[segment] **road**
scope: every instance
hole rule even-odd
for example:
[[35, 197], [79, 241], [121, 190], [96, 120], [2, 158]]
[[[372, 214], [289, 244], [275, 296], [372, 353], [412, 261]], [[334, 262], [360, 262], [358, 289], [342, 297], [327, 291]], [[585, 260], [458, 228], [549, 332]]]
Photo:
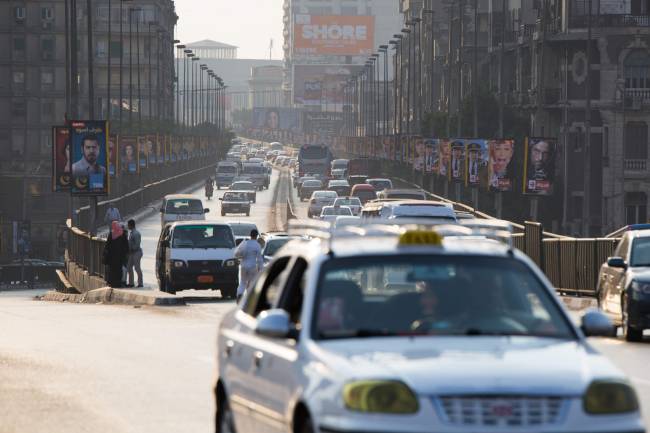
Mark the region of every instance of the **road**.
[[[0, 433], [70, 433], [93, 432], [128, 433], [206, 433], [212, 431], [213, 402], [211, 393], [214, 371], [216, 329], [222, 317], [235, 304], [222, 301], [217, 293], [208, 294], [212, 299], [195, 298], [198, 292], [180, 292], [191, 299], [185, 307], [156, 307], [138, 308], [108, 305], [84, 305], [33, 301], [37, 291], [0, 292]], [[590, 342], [629, 375], [640, 396], [645, 412], [646, 425], [650, 426], [650, 372], [647, 367], [650, 356], [650, 337], [644, 343], [630, 344], [618, 339], [594, 339]], [[151, 288], [156, 286], [153, 271], [153, 254], [160, 226], [156, 215], [138, 222], [143, 235], [145, 283]], [[264, 231], [272, 220], [273, 193], [272, 189], [259, 193], [250, 218]], [[216, 199], [206, 205], [211, 208], [209, 219], [233, 221], [240, 218], [220, 218]], [[301, 217], [306, 216], [306, 204], [294, 199], [296, 210]], [[273, 184], [277, 183], [278, 175], [274, 173]], [[202, 196], [201, 189], [194, 194]]]

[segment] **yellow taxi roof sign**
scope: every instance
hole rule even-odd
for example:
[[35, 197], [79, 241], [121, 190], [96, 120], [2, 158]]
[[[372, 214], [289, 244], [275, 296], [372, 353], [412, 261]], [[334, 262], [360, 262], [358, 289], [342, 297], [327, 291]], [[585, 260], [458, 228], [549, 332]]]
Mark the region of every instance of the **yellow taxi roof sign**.
[[402, 246], [441, 246], [443, 238], [440, 234], [435, 231], [431, 230], [409, 230], [402, 234], [399, 239], [399, 245]]

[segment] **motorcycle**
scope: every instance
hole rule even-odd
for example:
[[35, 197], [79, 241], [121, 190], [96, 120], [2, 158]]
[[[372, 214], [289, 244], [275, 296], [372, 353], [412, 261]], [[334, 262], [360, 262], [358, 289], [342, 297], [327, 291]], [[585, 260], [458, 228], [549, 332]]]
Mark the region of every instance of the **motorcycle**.
[[205, 194], [207, 199], [210, 201], [213, 195], [213, 186], [210, 185], [206, 185], [205, 188]]

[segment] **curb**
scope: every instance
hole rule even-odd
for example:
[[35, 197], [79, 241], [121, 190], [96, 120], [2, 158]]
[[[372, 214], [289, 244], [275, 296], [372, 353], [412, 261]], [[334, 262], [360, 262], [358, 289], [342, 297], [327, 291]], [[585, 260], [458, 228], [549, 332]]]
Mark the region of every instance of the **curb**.
[[560, 298], [566, 307], [570, 310], [584, 310], [598, 307], [596, 298], [578, 297], [560, 296]]
[[152, 306], [172, 306], [187, 305], [184, 298], [157, 291], [149, 290], [130, 290], [122, 289], [102, 288], [90, 291], [84, 294], [69, 294], [52, 291], [48, 292], [38, 299], [45, 301], [96, 304], [100, 303], [103, 304], [122, 305], [141, 306], [145, 305]]

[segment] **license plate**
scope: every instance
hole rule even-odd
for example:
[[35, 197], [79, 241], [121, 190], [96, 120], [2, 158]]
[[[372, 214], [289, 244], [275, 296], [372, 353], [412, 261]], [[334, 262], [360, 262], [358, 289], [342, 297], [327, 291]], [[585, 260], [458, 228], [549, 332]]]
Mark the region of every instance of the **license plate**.
[[214, 280], [213, 276], [209, 275], [205, 275], [201, 276], [198, 276], [197, 281], [200, 283], [212, 283]]

